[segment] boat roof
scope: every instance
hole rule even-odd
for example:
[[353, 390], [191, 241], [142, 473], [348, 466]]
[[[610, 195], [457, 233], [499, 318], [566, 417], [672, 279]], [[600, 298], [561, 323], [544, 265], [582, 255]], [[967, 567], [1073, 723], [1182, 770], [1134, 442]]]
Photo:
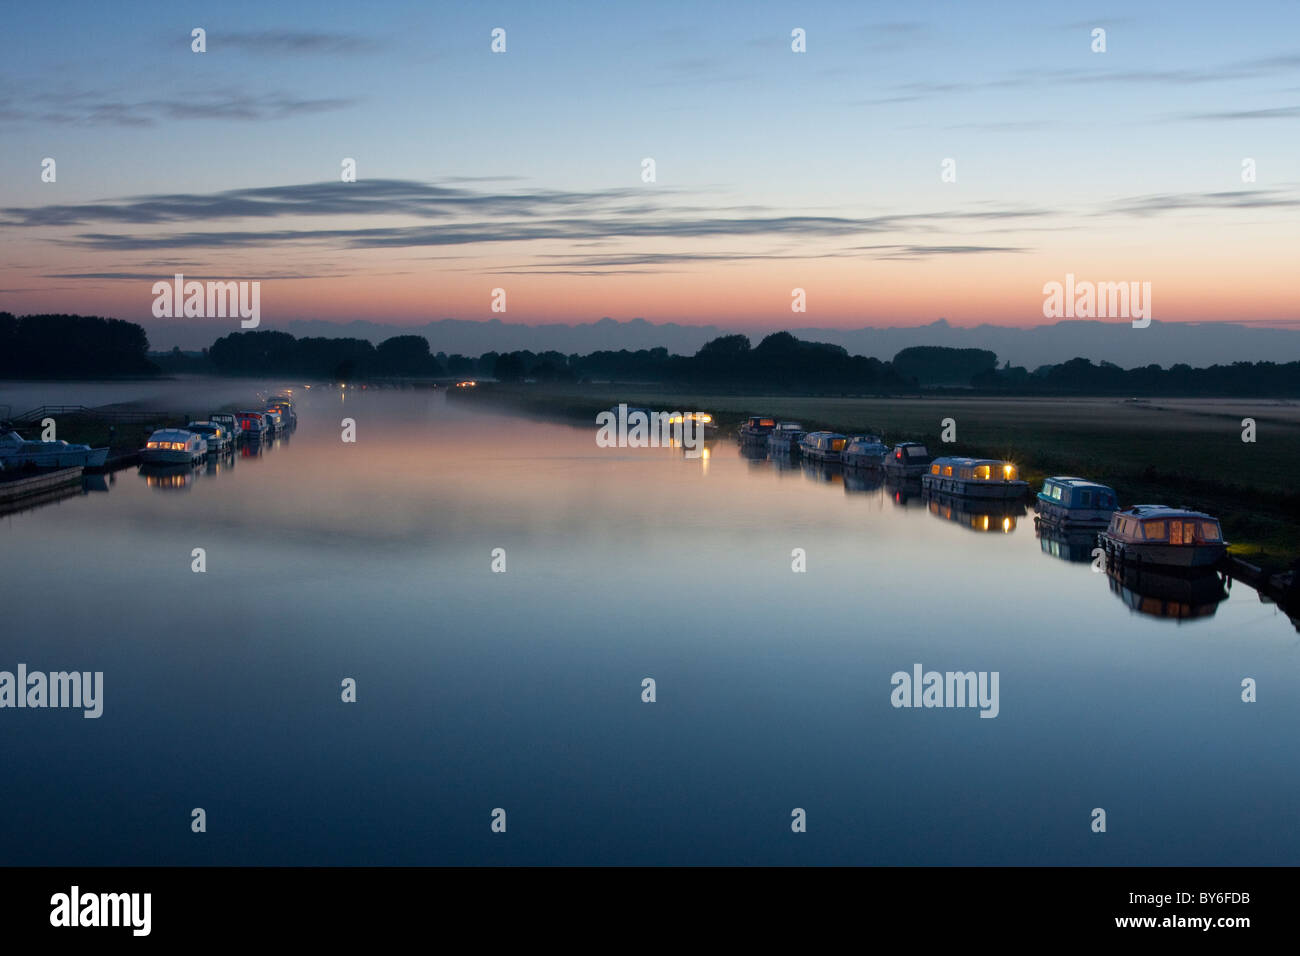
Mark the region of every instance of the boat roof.
[[1111, 487], [1091, 480], [1077, 477], [1067, 476], [1051, 476], [1044, 480], [1074, 488], [1096, 488], [1110, 491], [1114, 491]]
[[802, 430], [802, 424], [796, 421], [783, 421], [778, 424], [778, 428], [788, 430]]
[[154, 431], [150, 436], [150, 440], [164, 436], [171, 440], [186, 440], [194, 434], [187, 430], [179, 428], [166, 428]]
[[1161, 504], [1137, 504], [1121, 510], [1116, 513], [1144, 518], [1158, 518], [1191, 517], [1217, 521], [1218, 519], [1211, 515], [1205, 513], [1184, 508], [1178, 508]]
[[851, 436], [850, 440], [861, 442], [873, 442], [883, 445], [883, 442], [879, 436], [871, 434], [860, 434]]
[[817, 431], [808, 434], [806, 437], [829, 436], [837, 438], [844, 438], [845, 436], [840, 433], [828, 431]]
[[924, 443], [912, 441], [897, 442], [894, 447], [896, 448], [913, 447], [925, 447]]
[[989, 465], [997, 465], [999, 466], [1010, 463], [1002, 459], [985, 459], [962, 457], [949, 457], [948, 456], [935, 458], [931, 464], [942, 464], [946, 463], [954, 465], [968, 466]]

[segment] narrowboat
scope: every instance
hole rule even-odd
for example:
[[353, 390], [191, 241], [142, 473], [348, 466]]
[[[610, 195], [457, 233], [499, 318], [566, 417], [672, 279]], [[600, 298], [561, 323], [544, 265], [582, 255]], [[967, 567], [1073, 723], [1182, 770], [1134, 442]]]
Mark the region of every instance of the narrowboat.
[[799, 454], [799, 443], [806, 433], [799, 422], [782, 421], [768, 434], [767, 441], [769, 451], [778, 454]]
[[15, 471], [27, 468], [63, 468], [72, 467], [95, 468], [104, 466], [109, 451], [107, 447], [95, 448], [82, 444], [70, 444], [64, 440], [53, 441], [25, 440], [16, 432], [11, 431], [0, 438], [0, 462], [6, 469]]
[[939, 457], [930, 463], [928, 472], [922, 475], [922, 489], [934, 492], [983, 499], [1015, 499], [1023, 497], [1029, 488], [1026, 482], [1018, 479], [1016, 465], [1004, 460], [951, 457]]
[[1199, 512], [1156, 504], [1144, 504], [1113, 512], [1109, 526], [1099, 534], [1099, 540], [1108, 557], [1116, 561], [1169, 567], [1192, 568], [1210, 567], [1219, 563], [1226, 554], [1227, 544], [1223, 540], [1219, 521], [1212, 516]]
[[884, 461], [884, 468], [892, 477], [909, 478], [919, 478], [928, 471], [932, 458], [924, 444], [913, 442], [903, 442], [895, 445]]
[[814, 461], [831, 462], [840, 462], [848, 438], [842, 434], [826, 431], [819, 431], [806, 434], [800, 441], [800, 449], [803, 456]]
[[141, 452], [141, 461], [147, 464], [189, 464], [203, 459], [207, 452], [207, 444], [203, 436], [183, 429], [160, 429], [151, 434]]
[[766, 416], [750, 416], [738, 431], [741, 441], [761, 441], [765, 443], [768, 435], [776, 428], [776, 419]]
[[850, 437], [847, 441], [841, 456], [842, 463], [846, 466], [872, 468], [877, 468], [881, 467], [889, 451], [878, 435], [858, 435]]
[[1063, 476], [1046, 478], [1042, 490], [1038, 493], [1036, 503], [1039, 521], [1051, 525], [1081, 527], [1105, 527], [1118, 506], [1117, 497], [1113, 489], [1107, 486], [1081, 478]]

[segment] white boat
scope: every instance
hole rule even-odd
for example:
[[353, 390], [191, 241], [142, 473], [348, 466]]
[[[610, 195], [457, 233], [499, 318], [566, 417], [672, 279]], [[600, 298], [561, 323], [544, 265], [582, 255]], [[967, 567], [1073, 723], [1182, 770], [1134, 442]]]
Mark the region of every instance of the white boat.
[[858, 435], [849, 438], [840, 457], [845, 466], [876, 468], [881, 467], [889, 451], [880, 438], [874, 435]]
[[214, 423], [219, 425], [229, 433], [231, 444], [236, 444], [242, 439], [243, 435], [238, 417], [230, 413], [217, 413], [210, 415], [209, 420]]
[[799, 444], [805, 433], [801, 424], [797, 422], [784, 421], [779, 423], [767, 436], [767, 444], [769, 452], [780, 454], [796, 454], [800, 451]]
[[810, 433], [804, 436], [800, 443], [801, 452], [803, 456], [815, 461], [834, 462], [839, 462], [847, 440], [843, 434], [824, 431]]
[[0, 437], [0, 464], [10, 470], [19, 470], [26, 467], [39, 468], [74, 467], [102, 467], [107, 459], [109, 448], [95, 448], [82, 444], [71, 444], [62, 440], [54, 441], [25, 440], [16, 432], [12, 431]]
[[183, 429], [161, 429], [152, 433], [141, 451], [141, 461], [147, 464], [186, 464], [202, 460], [207, 452], [207, 443], [203, 436]]
[[185, 430], [202, 436], [207, 443], [207, 451], [212, 452], [219, 452], [228, 450], [232, 443], [231, 433], [226, 428], [214, 421], [200, 421], [186, 423]]
[[903, 442], [895, 445], [892, 451], [887, 454], [883, 467], [893, 478], [918, 478], [928, 471], [932, 459], [925, 445], [915, 442]]
[[1028, 489], [1027, 482], [1018, 479], [1018, 470], [1014, 464], [1003, 460], [954, 457], [939, 457], [931, 462], [928, 472], [922, 475], [922, 488], [928, 491], [958, 496], [987, 499], [1011, 499], [1024, 497]]

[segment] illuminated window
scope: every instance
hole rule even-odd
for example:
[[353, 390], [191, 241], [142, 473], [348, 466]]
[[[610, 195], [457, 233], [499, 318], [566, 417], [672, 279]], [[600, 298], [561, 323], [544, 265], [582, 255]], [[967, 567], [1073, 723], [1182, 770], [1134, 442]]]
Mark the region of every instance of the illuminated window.
[[951, 465], [943, 467], [943, 475], [947, 477], [951, 477], [953, 473], [953, 469]]
[[974, 472], [974, 478], [982, 480], [988, 480], [990, 477], [990, 467], [987, 465], [980, 465], [975, 467]]
[[940, 466], [937, 464], [933, 464], [930, 468], [931, 474], [938, 475], [940, 472]]
[[[1174, 520], [1169, 523], [1169, 539], [1171, 544], [1180, 545], [1184, 543], [1183, 538], [1183, 521]], [[1189, 523], [1188, 532], [1188, 543], [1191, 543], [1192, 531], [1193, 526]]]
[[1056, 501], [1060, 501], [1062, 497], [1062, 488], [1058, 485], [1052, 485], [1050, 493], [1050, 497]]
[[1201, 535], [1204, 540], [1209, 541], [1216, 541], [1220, 540], [1220, 528], [1216, 522], [1209, 521], [1205, 521], [1201, 523]]
[[1166, 539], [1166, 523], [1163, 521], [1149, 521], [1144, 524], [1144, 535], [1146, 540], [1162, 540]]

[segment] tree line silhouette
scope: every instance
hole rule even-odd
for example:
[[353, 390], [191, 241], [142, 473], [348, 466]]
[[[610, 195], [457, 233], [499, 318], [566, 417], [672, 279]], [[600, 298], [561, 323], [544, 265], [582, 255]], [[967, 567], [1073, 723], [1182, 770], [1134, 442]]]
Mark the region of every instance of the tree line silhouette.
[[1242, 395], [1300, 396], [1300, 363], [1240, 362], [1197, 369], [1184, 364], [1123, 369], [1112, 363], [1079, 358], [1030, 370], [999, 363], [992, 350], [922, 346], [903, 349], [889, 361], [849, 354], [842, 346], [800, 340], [787, 331], [767, 335], [755, 347], [744, 334], [727, 335], [709, 341], [692, 356], [671, 355], [666, 348], [593, 352], [585, 355], [527, 351], [487, 352], [477, 357], [431, 352], [427, 339], [419, 335], [398, 335], [375, 345], [361, 338], [296, 337], [279, 331], [240, 331], [223, 336], [200, 353], [149, 353], [146, 332], [138, 325], [120, 320], [71, 315], [16, 316], [0, 312], [0, 376], [11, 378], [87, 378], [183, 372], [238, 375], [293, 375], [342, 381], [385, 378], [491, 378], [501, 381], [658, 383], [698, 387], [820, 394], [892, 394], [931, 390], [959, 390], [993, 394]]

